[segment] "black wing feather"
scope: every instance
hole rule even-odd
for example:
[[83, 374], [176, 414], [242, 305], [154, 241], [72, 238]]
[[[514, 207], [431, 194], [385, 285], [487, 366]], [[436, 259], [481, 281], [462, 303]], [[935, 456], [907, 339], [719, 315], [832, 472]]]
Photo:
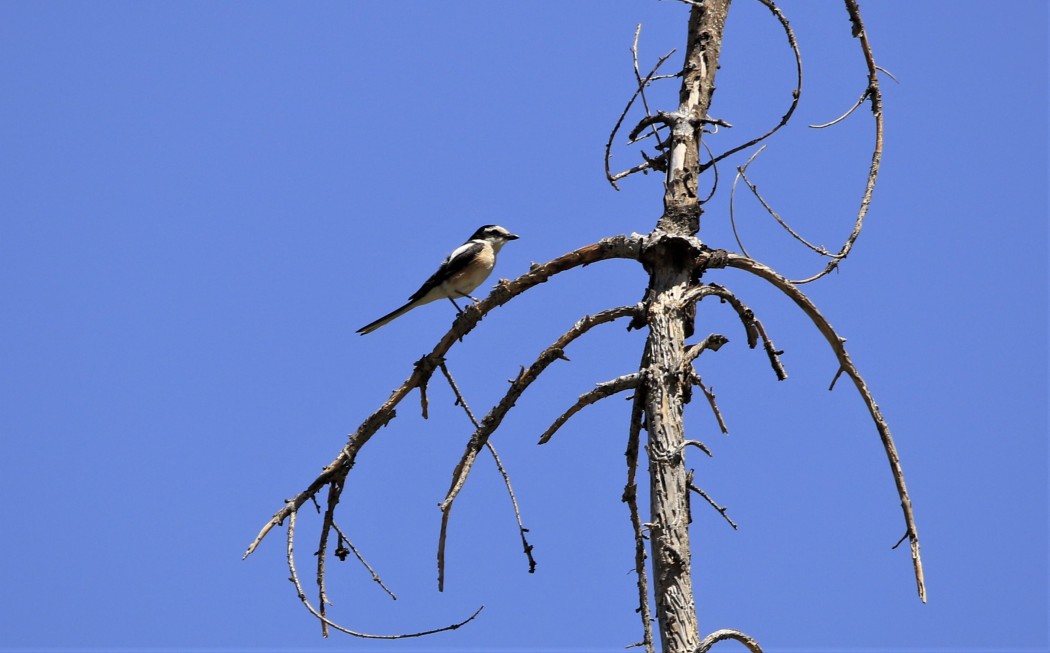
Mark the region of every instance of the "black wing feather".
[[470, 241], [442, 263], [438, 270], [426, 280], [414, 294], [410, 296], [409, 301], [413, 302], [423, 297], [431, 290], [464, 269], [484, 248], [483, 242]]

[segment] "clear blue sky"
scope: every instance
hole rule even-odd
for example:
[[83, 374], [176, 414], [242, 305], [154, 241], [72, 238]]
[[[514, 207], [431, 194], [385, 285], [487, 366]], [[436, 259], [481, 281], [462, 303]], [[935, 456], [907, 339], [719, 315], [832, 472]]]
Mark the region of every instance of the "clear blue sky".
[[[0, 546], [0, 650], [620, 650], [639, 639], [630, 527], [622, 495], [628, 403], [615, 397], [580, 414], [546, 447], [536, 437], [579, 394], [636, 366], [644, 335], [610, 325], [579, 342], [524, 396], [494, 440], [511, 474], [540, 567], [529, 575], [503, 485], [488, 459], [480, 461], [453, 512], [445, 593], [435, 591], [438, 503], [471, 430], [445, 387], [434, 383], [427, 423], [413, 395], [361, 456], [343, 495], [341, 525], [400, 598], [391, 602], [355, 563], [331, 563], [332, 618], [362, 631], [399, 632], [447, 625], [486, 605], [477, 621], [458, 631], [405, 642], [325, 641], [287, 582], [281, 529], [246, 562], [240, 554], [281, 502], [305, 486], [447, 328], [453, 316], [446, 302], [425, 307], [362, 339], [353, 330], [398, 305], [447, 253], [481, 224], [499, 222], [522, 236], [504, 250], [496, 275], [506, 277], [603, 236], [651, 230], [661, 209], [658, 178], [632, 177], [617, 194], [602, 179], [603, 144], [633, 86], [628, 45], [640, 21], [643, 67], [683, 41], [687, 6], [675, 1], [585, 1], [566, 3], [1, 2], [0, 7], [0, 491], [7, 505]], [[771, 651], [1036, 651], [1048, 648], [1047, 8], [1044, 2], [868, 3], [862, 4], [878, 61], [900, 81], [884, 78], [886, 131], [883, 171], [864, 233], [839, 272], [806, 289], [843, 336], [894, 430], [915, 506], [926, 564], [929, 604], [916, 599], [908, 552], [889, 549], [905, 531], [886, 460], [860, 398], [846, 382], [826, 392], [837, 365], [822, 339], [788, 301], [739, 271], [711, 274], [756, 309], [783, 355], [791, 379], [778, 383], [724, 306], [703, 304], [698, 333], [723, 332], [732, 342], [698, 366], [717, 394], [732, 434], [721, 436], [703, 400], [687, 406], [688, 433], [713, 448], [714, 458], [692, 457], [697, 480], [741, 526], [736, 533], [697, 500], [692, 531], [701, 628], [741, 628]], [[783, 2], [803, 48], [806, 79], [797, 121], [750, 168], [765, 197], [811, 239], [834, 249], [849, 232], [870, 156], [871, 120], [865, 109], [832, 130], [806, 129], [845, 111], [864, 88], [864, 67], [840, 3]], [[517, 371], [582, 314], [638, 301], [646, 280], [637, 264], [613, 262], [571, 272], [492, 314], [448, 359], [475, 412], [487, 411]], [[758, 2], [732, 7], [713, 114], [735, 125], [707, 141], [717, 150], [738, 144], [780, 117], [790, 96], [792, 64], [784, 37]], [[795, 277], [823, 266], [793, 245], [749, 197], [739, 196], [736, 216], [751, 254]], [[722, 166], [719, 193], [708, 205], [700, 237], [713, 246], [736, 249], [728, 223], [728, 185], [741, 158]], [[297, 552], [307, 582], [314, 546], [304, 537]], [[673, 82], [651, 96], [661, 108], [673, 107]], [[614, 163], [629, 168], [638, 152], [619, 147]], [[318, 518], [304, 513], [301, 530], [309, 535]]]

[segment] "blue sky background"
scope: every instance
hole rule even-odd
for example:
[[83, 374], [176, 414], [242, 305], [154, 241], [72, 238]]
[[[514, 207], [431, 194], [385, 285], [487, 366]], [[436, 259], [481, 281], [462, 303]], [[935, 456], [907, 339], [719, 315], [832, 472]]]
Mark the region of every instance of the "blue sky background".
[[[603, 236], [651, 230], [661, 210], [659, 178], [638, 176], [613, 192], [601, 174], [603, 145], [633, 86], [629, 45], [640, 21], [642, 66], [682, 44], [688, 7], [672, 1], [587, 1], [567, 3], [1, 2], [0, 12], [0, 431], [0, 490], [7, 506], [0, 544], [1, 650], [618, 650], [640, 639], [630, 529], [622, 495], [628, 403], [615, 397], [578, 415], [545, 447], [535, 439], [579, 393], [636, 367], [645, 335], [616, 324], [596, 329], [524, 395], [494, 440], [512, 477], [540, 567], [528, 575], [509, 501], [490, 460], [481, 459], [453, 511], [445, 593], [436, 592], [435, 552], [441, 499], [471, 430], [446, 387], [432, 383], [430, 421], [422, 421], [414, 395], [360, 457], [343, 497], [340, 524], [399, 598], [391, 602], [356, 563], [330, 563], [331, 617], [359, 630], [389, 634], [447, 625], [487, 606], [469, 627], [420, 640], [375, 643], [336, 635], [326, 642], [286, 581], [283, 530], [275, 530], [247, 562], [239, 556], [284, 499], [302, 489], [447, 328], [454, 314], [443, 302], [425, 307], [362, 339], [353, 330], [395, 307], [478, 225], [499, 222], [522, 236], [503, 253], [496, 274], [503, 278]], [[697, 480], [741, 526], [736, 533], [697, 499], [692, 530], [701, 629], [739, 628], [773, 651], [1041, 651], [1048, 645], [1047, 6], [1017, 1], [995, 10], [968, 2], [863, 3], [877, 59], [900, 83], [884, 77], [886, 136], [883, 170], [863, 236], [839, 272], [805, 289], [842, 335], [893, 428], [914, 502], [926, 564], [929, 604], [917, 601], [907, 548], [890, 549], [905, 530], [888, 466], [863, 404], [848, 382], [826, 392], [837, 365], [823, 340], [786, 298], [740, 271], [711, 273], [755, 309], [783, 354], [790, 380], [779, 383], [725, 306], [703, 303], [697, 333], [723, 332], [731, 344], [699, 361], [732, 430], [722, 437], [704, 401], [687, 406], [688, 434], [713, 448], [713, 460], [690, 453]], [[783, 2], [803, 48], [805, 79], [799, 114], [749, 170], [767, 199], [809, 238], [834, 249], [850, 231], [870, 156], [872, 124], [866, 109], [831, 130], [807, 129], [844, 112], [865, 87], [863, 62], [840, 3]], [[638, 301], [646, 282], [639, 265], [616, 260], [567, 273], [493, 313], [447, 360], [476, 413], [489, 409], [518, 370], [583, 314]], [[793, 63], [779, 27], [758, 3], [735, 2], [730, 17], [712, 114], [735, 125], [707, 140], [716, 151], [743, 142], [780, 118], [790, 97]], [[750, 254], [796, 278], [823, 266], [783, 235], [751, 197], [738, 194], [737, 219]], [[736, 249], [728, 223], [728, 184], [741, 158], [721, 167], [719, 194], [708, 204], [700, 237], [713, 246]], [[309, 583], [317, 517], [303, 513], [297, 563]], [[650, 95], [656, 107], [674, 107], [675, 81]], [[633, 166], [638, 152], [620, 147], [613, 163]]]

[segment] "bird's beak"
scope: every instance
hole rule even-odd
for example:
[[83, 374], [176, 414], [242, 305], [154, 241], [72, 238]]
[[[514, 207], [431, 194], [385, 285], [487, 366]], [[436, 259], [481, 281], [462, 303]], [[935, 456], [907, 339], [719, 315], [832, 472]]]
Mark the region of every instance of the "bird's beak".
[[514, 234], [509, 234], [505, 236], [506, 241], [507, 240], [514, 240], [519, 239], [519, 236]]

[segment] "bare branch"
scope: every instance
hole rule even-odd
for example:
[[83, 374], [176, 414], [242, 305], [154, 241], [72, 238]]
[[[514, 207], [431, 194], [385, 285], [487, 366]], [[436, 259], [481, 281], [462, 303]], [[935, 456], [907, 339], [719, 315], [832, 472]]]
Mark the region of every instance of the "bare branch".
[[719, 426], [720, 430], [723, 434], [728, 434], [729, 431], [719, 408], [716, 402], [716, 397], [712, 390], [707, 389], [700, 376], [693, 371], [690, 377], [692, 383], [700, 388], [707, 399]]
[[841, 366], [837, 371], [829, 385], [828, 391], [832, 391], [837, 381], [840, 377], [844, 370]]
[[674, 49], [659, 59], [644, 79], [640, 79], [637, 56], [637, 44], [641, 27], [640, 23], [636, 29], [632, 51], [637, 84], [636, 89], [623, 110], [608, 138], [605, 149], [605, 170], [607, 179], [614, 189], [620, 190], [615, 181], [649, 167], [649, 162], [626, 171], [613, 175], [610, 166], [612, 145], [623, 122], [637, 98], [641, 96], [645, 105], [646, 114], [649, 115], [649, 110], [647, 102], [644, 97], [644, 89], [654, 78], [658, 70], [675, 51]]
[[627, 476], [622, 501], [628, 504], [629, 511], [635, 543], [635, 569], [639, 599], [638, 612], [642, 621], [643, 633], [642, 643], [645, 647], [647, 653], [654, 653], [651, 610], [649, 601], [648, 578], [645, 565], [646, 557], [645, 541], [637, 501], [637, 491], [636, 476], [638, 461], [640, 434], [644, 412], [641, 388], [634, 395], [627, 448], [625, 454], [627, 461]]
[[[651, 115], [651, 111], [645, 93], [645, 88], [650, 82], [642, 78], [640, 71], [638, 56], [638, 44], [642, 26], [640, 22], [636, 28], [631, 49], [635, 79], [646, 115]], [[651, 133], [656, 140], [659, 141], [659, 131], [654, 127]], [[646, 78], [651, 79], [656, 67]], [[667, 54], [668, 58], [675, 50], [673, 50]], [[663, 63], [658, 61], [658, 66]]]
[[866, 87], [857, 101], [845, 113], [834, 119], [826, 123], [820, 124], [810, 124], [809, 127], [815, 129], [823, 129], [834, 125], [849, 117], [856, 109], [860, 107], [868, 96], [869, 91]]
[[327, 544], [330, 532], [334, 519], [334, 512], [343, 488], [343, 479], [338, 479], [329, 484], [327, 506], [323, 517], [322, 526], [319, 538], [319, 545], [316, 553], [317, 563], [316, 581], [318, 588], [318, 604], [321, 618], [322, 636], [328, 638], [328, 625], [326, 621], [326, 606], [330, 603], [327, 598], [325, 587], [325, 564], [327, 556]]
[[758, 339], [761, 338], [765, 350], [778, 380], [784, 380], [788, 377], [786, 371], [779, 357], [783, 352], [776, 349], [772, 341], [768, 336], [761, 321], [756, 318], [752, 310], [740, 301], [731, 291], [717, 284], [710, 283], [691, 288], [683, 297], [683, 303], [702, 300], [705, 296], [716, 296], [733, 307], [741, 320], [748, 338], [748, 346], [752, 349], [756, 347]]
[[713, 507], [734, 530], [738, 530], [738, 525], [727, 515], [727, 508], [718, 504], [703, 490], [690, 481], [687, 486], [690, 490], [695, 492], [705, 499], [706, 502]]
[[711, 334], [702, 341], [686, 347], [682, 364], [684, 369], [688, 366], [702, 353], [706, 350], [718, 351], [729, 339], [719, 334]]
[[[532, 554], [533, 546], [528, 542], [526, 534], [529, 530], [524, 527], [519, 507], [510, 478], [494, 446], [490, 441], [484, 444], [492, 456], [503, 479], [511, 501], [518, 526], [524, 552], [529, 564], [529, 573], [535, 573], [536, 562]], [[481, 428], [477, 421], [444, 362], [439, 366], [450, 385], [456, 398], [456, 403], [462, 406], [475, 429]], [[439, 569], [444, 569], [444, 544], [447, 532], [448, 519], [443, 517], [441, 531], [439, 537]]]
[[490, 441], [486, 443], [486, 447], [490, 452], [504, 481], [506, 487], [513, 507], [519, 530], [520, 537], [523, 548], [523, 552], [527, 558], [529, 566], [528, 573], [535, 573], [537, 564], [532, 553], [534, 546], [529, 543], [526, 534], [530, 531], [523, 524], [519, 507], [511, 483], [509, 475], [506, 471], [498, 454], [495, 448]]
[[[642, 155], [645, 160], [641, 163], [631, 168], [612, 175], [610, 181], [614, 182], [638, 172], [650, 169], [655, 169], [660, 170], [662, 157], [658, 157], [654, 159], [648, 158], [643, 151]], [[616, 187], [618, 191], [620, 189]]]
[[413, 638], [457, 629], [473, 620], [484, 608], [484, 606], [479, 607], [472, 615], [460, 622], [447, 626], [430, 630], [412, 633], [379, 635], [357, 631], [342, 626], [324, 617], [312, 606], [307, 598], [299, 578], [294, 561], [294, 543], [296, 519], [297, 512], [292, 511], [288, 516], [289, 521], [287, 530], [286, 551], [286, 558], [290, 573], [290, 581], [294, 584], [299, 599], [309, 612], [328, 626], [341, 632], [357, 637], [369, 639], [382, 639], [387, 640]]
[[735, 147], [722, 153], [700, 167], [701, 173], [709, 167], [731, 155], [751, 147], [767, 139], [787, 124], [790, 120], [798, 105], [802, 90], [803, 70], [800, 50], [794, 33], [787, 18], [772, 0], [758, 0], [769, 9], [781, 24], [793, 53], [796, 66], [796, 84], [792, 94], [792, 100], [788, 109], [775, 126], [765, 133], [741, 145]]
[[709, 457], [713, 457], [713, 454], [707, 446], [702, 442], [698, 440], [685, 440], [683, 443], [681, 448], [684, 450], [686, 446], [693, 446], [699, 449]]
[[754, 156], [744, 166], [738, 168], [738, 177], [742, 179], [770, 216], [774, 218], [776, 222], [796, 240], [812, 251], [823, 256], [833, 258], [838, 255], [829, 252], [822, 246], [815, 245], [811, 243], [793, 229], [783, 219], [769, 204], [759, 192], [756, 185], [751, 182], [746, 173], [746, 166], [753, 162]]
[[600, 383], [592, 390], [580, 396], [577, 402], [555, 420], [553, 424], [541, 435], [538, 444], [546, 444], [558, 429], [566, 423], [569, 419], [583, 408], [624, 390], [638, 388], [640, 377], [639, 373], [632, 373], [609, 381]]
[[468, 418], [476, 429], [480, 427], [473, 413], [459, 389], [454, 379], [448, 369], [445, 360], [438, 365], [449, 384], [454, 394], [456, 401], [455, 403], [463, 408]]
[[842, 369], [853, 381], [868, 409], [877, 429], [887, 456], [900, 499], [910, 542], [918, 593], [921, 600], [925, 602], [926, 596], [918, 533], [910, 498], [908, 494], [900, 461], [889, 427], [864, 380], [850, 358], [844, 346], [845, 339], [841, 338], [808, 297], [790, 281], [770, 268], [749, 258], [728, 252], [727, 264], [731, 267], [747, 271], [769, 282], [793, 300], [811, 320], [830, 345]]
[[[737, 225], [735, 217], [735, 196], [737, 185], [741, 177], [738, 167], [738, 173], [735, 177], [731, 186], [729, 202], [729, 215], [731, 226], [735, 241], [743, 254], [750, 257], [751, 256], [742, 241]], [[744, 170], [765, 148], [765, 144], [750, 156], [743, 166]]]
[[[337, 524], [333, 521], [332, 526], [339, 538], [335, 555], [344, 561], [347, 552], [352, 552], [359, 561], [368, 571], [372, 577], [372, 580], [378, 584], [393, 600], [397, 600], [397, 596], [384, 584], [381, 578], [371, 565], [365, 560], [363, 556], [350, 540], [341, 530]], [[344, 544], [349, 549], [343, 548]]]
[[704, 638], [696, 649], [694, 653], [707, 653], [716, 642], [727, 640], [734, 640], [741, 643], [752, 653], [762, 653], [762, 650], [756, 640], [745, 634], [739, 631], [728, 629], [721, 629], [710, 634]]
[[711, 159], [711, 166], [713, 174], [712, 186], [710, 191], [706, 197], [702, 200], [699, 201], [701, 205], [705, 204], [715, 195], [719, 182], [719, 172], [716, 163], [713, 161], [714, 155], [711, 149], [707, 144], [707, 142], [702, 140], [701, 144]]
[[838, 252], [821, 272], [807, 278], [793, 281], [796, 284], [809, 283], [826, 275], [838, 267], [840, 262], [848, 256], [863, 227], [863, 223], [868, 211], [879, 172], [883, 146], [883, 124], [882, 97], [878, 79], [880, 67], [876, 64], [856, 0], [844, 0], [852, 24], [853, 36], [859, 39], [861, 48], [868, 70], [868, 84], [866, 92], [874, 118], [875, 128], [874, 143], [871, 161], [865, 187], [852, 231]]

